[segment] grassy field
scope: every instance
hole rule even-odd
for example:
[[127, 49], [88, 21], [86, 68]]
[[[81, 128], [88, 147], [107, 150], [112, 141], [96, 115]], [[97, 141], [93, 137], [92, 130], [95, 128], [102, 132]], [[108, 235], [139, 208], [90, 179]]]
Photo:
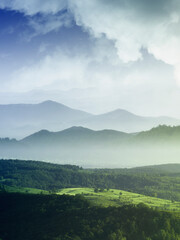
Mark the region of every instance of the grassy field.
[[143, 195], [125, 191], [113, 189], [108, 190], [105, 190], [102, 192], [95, 193], [93, 188], [65, 188], [67, 189], [63, 189], [56, 194], [58, 194], [62, 195], [63, 194], [67, 194], [71, 195], [82, 194], [95, 205], [98, 205], [106, 207], [111, 206], [121, 206], [127, 204], [134, 204], [136, 205], [140, 203], [143, 203], [149, 206], [149, 207], [156, 208], [169, 211], [176, 211], [180, 212], [180, 202], [173, 202], [169, 200], [159, 199], [160, 198], [151, 197]]
[[[60, 190], [55, 194], [61, 195], [65, 194], [70, 195], [74, 195], [81, 194], [87, 199], [94, 205], [103, 206], [101, 207], [116, 206], [116, 207], [130, 204], [134, 204], [136, 205], [141, 203], [145, 204], [150, 207], [162, 210], [180, 212], [180, 202], [173, 202], [169, 200], [166, 200], [158, 198], [147, 196], [140, 194], [114, 189], [105, 190], [101, 192], [95, 192], [93, 188], [65, 188]], [[8, 192], [17, 192], [21, 193], [38, 194], [52, 194], [48, 191], [42, 190], [41, 189], [29, 188], [20, 188], [16, 187], [6, 186], [5, 190]]]
[[15, 192], [22, 193], [37, 194], [48, 194], [49, 192], [44, 190], [33, 188], [22, 188], [18, 187], [20, 188], [17, 187], [5, 186], [5, 190], [8, 192], [17, 193]]

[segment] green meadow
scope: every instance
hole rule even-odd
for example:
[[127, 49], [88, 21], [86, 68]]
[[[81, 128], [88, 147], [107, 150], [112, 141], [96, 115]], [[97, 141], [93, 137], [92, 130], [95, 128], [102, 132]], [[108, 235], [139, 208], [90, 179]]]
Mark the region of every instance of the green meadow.
[[137, 205], [142, 203], [152, 208], [156, 209], [169, 211], [180, 212], [180, 202], [176, 201], [167, 200], [158, 198], [130, 192], [121, 190], [113, 189], [105, 190], [90, 188], [65, 188], [61, 189], [56, 192], [47, 191], [39, 189], [33, 188], [24, 188], [18, 187], [6, 186], [5, 188], [6, 192], [32, 194], [52, 194], [64, 195], [62, 194], [69, 195], [83, 195], [86, 199], [90, 201], [92, 205], [104, 207], [108, 207], [110, 206], [117, 207], [125, 205]]
[[35, 194], [48, 194], [49, 192], [49, 191], [33, 188], [25, 188], [19, 187], [9, 186], [5, 186], [4, 188], [6, 192], [13, 193], [18, 193], [16, 192], [20, 193]]
[[67, 188], [60, 190], [57, 194], [63, 195], [64, 194], [71, 195], [75, 195], [79, 194], [83, 195], [86, 199], [90, 200], [93, 205], [96, 205], [104, 207], [113, 206], [120, 206], [129, 204], [133, 204], [136, 205], [142, 203], [152, 208], [163, 210], [180, 212], [180, 202], [173, 201], [152, 197], [147, 196], [140, 194], [134, 193], [120, 190], [112, 189], [95, 192], [96, 191], [92, 188]]

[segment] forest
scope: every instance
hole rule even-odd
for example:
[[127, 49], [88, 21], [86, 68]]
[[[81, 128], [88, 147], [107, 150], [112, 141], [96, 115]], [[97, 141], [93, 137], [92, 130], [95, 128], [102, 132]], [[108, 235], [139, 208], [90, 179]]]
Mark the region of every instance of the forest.
[[178, 215], [149, 208], [145, 204], [140, 204], [137, 206], [131, 205], [119, 207], [102, 207], [92, 206], [83, 196], [79, 195], [74, 196], [62, 195], [61, 196], [53, 194], [49, 195], [39, 194], [24, 194], [0, 192], [0, 240], [20, 240], [24, 239], [29, 240], [85, 240], [130, 240], [134, 239], [143, 240], [180, 240], [180, 219]]
[[5, 186], [26, 187], [47, 190], [56, 191], [63, 188], [84, 187], [95, 187], [107, 189], [110, 188], [119, 189], [123, 190], [160, 198], [167, 199], [174, 201], [180, 201], [180, 164], [171, 164], [147, 167], [124, 169], [84, 169], [80, 167], [72, 165], [61, 165], [42, 162], [34, 161], [10, 160], [0, 160], [0, 185]]

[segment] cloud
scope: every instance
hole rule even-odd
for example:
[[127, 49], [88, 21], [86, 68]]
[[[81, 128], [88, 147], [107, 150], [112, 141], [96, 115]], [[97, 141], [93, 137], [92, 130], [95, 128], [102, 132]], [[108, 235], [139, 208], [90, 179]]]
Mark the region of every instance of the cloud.
[[169, 82], [171, 71], [162, 61], [157, 61], [145, 51], [141, 51], [144, 60], [140, 60], [136, 62], [124, 64], [119, 58], [113, 43], [102, 37], [102, 38], [97, 39], [87, 52], [81, 51], [81, 45], [75, 47], [77, 48], [73, 51], [67, 47], [65, 48], [57, 48], [51, 53], [45, 52], [41, 60], [31, 64], [31, 65], [23, 67], [12, 73], [11, 81], [7, 83], [6, 89], [15, 92], [21, 92], [30, 91], [34, 89], [52, 89], [67, 90], [73, 88], [87, 88], [92, 87], [98, 89], [100, 95], [104, 95], [121, 91], [128, 88], [135, 88], [142, 87], [144, 88], [151, 87], [155, 88], [164, 84], [167, 86]]
[[[112, 76], [114, 69], [116, 69], [116, 76], [118, 71], [119, 72], [121, 68], [121, 63], [116, 53], [113, 43], [109, 41], [105, 38], [101, 38], [94, 41], [92, 46], [85, 52], [81, 45], [77, 45], [74, 50], [69, 49], [69, 45], [65, 47], [63, 44], [63, 48], [60, 46], [54, 49], [51, 53], [46, 50], [47, 45], [42, 44], [39, 51], [43, 53], [41, 60], [31, 63], [27, 66], [22, 67], [11, 73], [11, 80], [7, 82], [5, 88], [4, 86], [5, 91], [18, 92], [23, 92], [30, 91], [36, 89], [52, 89], [67, 90], [73, 88], [84, 88], [95, 87], [103, 90], [102, 92], [106, 90], [110, 91], [109, 86], [113, 85]], [[103, 88], [100, 86], [103, 85]]]
[[[109, 41], [104, 37], [94, 40], [93, 44], [86, 53], [83, 49], [81, 45], [77, 45], [75, 50], [62, 47], [57, 48], [52, 52], [45, 51], [40, 62], [39, 60], [23, 67], [12, 73], [11, 80], [6, 82], [6, 86], [3, 86], [4, 91], [10, 92], [17, 98], [16, 102], [22, 98], [21, 102], [26, 101], [31, 102], [30, 98], [32, 97], [33, 101], [45, 100], [46, 98], [55, 100], [61, 102], [70, 106], [98, 113], [112, 110], [120, 107], [142, 115], [167, 114], [177, 116], [177, 103], [180, 102], [180, 96], [174, 81], [172, 81], [172, 68], [168, 65], [160, 61], [155, 60], [153, 56], [148, 54], [146, 50], [141, 50], [142, 60], [125, 64], [118, 57], [113, 41]], [[73, 95], [70, 89], [80, 89], [77, 94]], [[67, 95], [63, 96], [62, 91], [67, 91]], [[13, 98], [8, 97], [9, 101]], [[38, 93], [33, 95], [29, 93]], [[86, 95], [82, 95], [83, 91]], [[87, 91], [82, 90], [87, 88]]]
[[70, 14], [66, 11], [55, 14], [44, 14], [32, 16], [29, 19], [29, 24], [34, 31], [32, 35], [31, 34], [30, 39], [40, 34], [43, 35], [53, 31], [57, 31], [62, 27], [70, 27], [72, 24], [72, 18]]
[[40, 61], [36, 63], [26, 67], [21, 68], [12, 74], [12, 80], [7, 84], [7, 88], [11, 91], [20, 92], [24, 92], [29, 91], [35, 89], [51, 89], [51, 88], [64, 90], [69, 88], [82, 86], [86, 82], [83, 82], [85, 76], [84, 71], [89, 61], [82, 56], [72, 56], [70, 53], [66, 54], [56, 48], [56, 52], [52, 55], [48, 55]]
[[176, 0], [169, 1], [167, 0], [150, 1], [146, 0], [132, 0], [120, 1], [116, 0], [110, 1], [105, 0], [102, 1], [94, 0], [86, 2], [82, 0], [77, 1], [69, 0], [69, 5], [71, 9], [73, 9], [74, 16], [77, 24], [81, 26], [87, 31], [95, 37], [98, 37], [104, 35], [110, 40], [114, 41], [117, 52], [120, 59], [125, 62], [136, 61], [142, 57], [141, 52], [142, 47], [146, 48], [150, 53], [154, 55], [156, 59], [160, 59], [166, 63], [174, 66], [175, 70], [175, 76], [180, 83], [180, 73], [179, 69], [180, 65], [180, 3]]
[[0, 8], [8, 9], [12, 10], [19, 11], [26, 15], [29, 21], [29, 24], [34, 31], [34, 33], [29, 36], [30, 39], [40, 34], [44, 34], [48, 33], [52, 31], [57, 31], [63, 26], [68, 27], [70, 26], [72, 21], [72, 17], [70, 13], [67, 12], [67, 1], [61, 0], [52, 0], [54, 1], [45, 0], [41, 1], [41, 0], [8, 0], [2, 0], [0, 3]]
[[[15, 10], [22, 11], [26, 14], [32, 16], [31, 25], [33, 26], [37, 33], [44, 34], [50, 31], [56, 30], [70, 22], [68, 15], [72, 15], [75, 20], [77, 25], [81, 26], [84, 30], [89, 32], [89, 34], [95, 38], [100, 38], [104, 36], [109, 40], [114, 42], [119, 58], [124, 62], [136, 61], [142, 58], [141, 51], [142, 47], [147, 48], [150, 53], [154, 55], [156, 59], [159, 59], [175, 67], [175, 75], [180, 83], [180, 72], [179, 74], [180, 59], [180, 4], [178, 0], [123, 0], [114, 0], [110, 1], [106, 0], [93, 0], [89, 1], [79, 0], [51, 0], [30, 0], [1, 0], [0, 7], [4, 8], [7, 7]], [[44, 24], [44, 29], [41, 21], [32, 17], [37, 13], [41, 13], [43, 16], [47, 15], [47, 20]], [[68, 13], [63, 16], [55, 15], [66, 8]]]
[[[164, 50], [160, 45], [168, 42], [171, 47], [171, 37], [175, 37], [177, 41], [179, 41], [179, 37], [177, 33], [179, 30], [179, 12], [178, 14], [179, 4], [167, 4], [170, 2], [161, 0], [155, 1], [134, 0], [118, 1], [109, 1], [111, 2], [93, 0], [88, 2], [88, 3], [82, 0], [76, 1], [70, 0], [70, 7], [73, 9], [76, 22], [96, 37], [101, 36], [103, 33], [109, 40], [114, 40], [120, 58], [126, 62], [138, 60], [141, 56], [140, 51], [142, 47], [146, 47], [152, 53], [156, 56], [156, 53], [160, 58], [162, 54], [157, 54], [154, 46], [158, 46], [160, 52]], [[173, 27], [177, 31], [172, 31]], [[163, 55], [161, 60], [164, 60]]]
[[34, 15], [40, 12], [46, 14], [52, 13], [55, 14], [60, 11], [67, 8], [67, 1], [63, 0], [51, 0], [53, 1], [45, 0], [1, 0], [0, 5], [1, 8], [8, 8], [12, 10], [15, 10], [23, 12], [28, 15]]
[[[156, 60], [145, 52], [141, 51], [144, 60], [140, 60], [130, 64], [123, 64], [118, 58], [114, 48], [114, 55], [111, 55], [114, 60], [111, 64], [109, 60], [109, 54], [113, 52], [113, 46], [105, 39], [99, 39], [91, 50], [88, 55], [78, 52], [74, 53], [58, 49], [52, 54], [47, 56], [39, 62], [33, 64], [20, 69], [12, 74], [12, 80], [6, 87], [6, 91], [14, 92], [26, 100], [26, 94], [28, 98], [30, 93], [36, 93], [33, 97], [33, 101], [38, 101], [40, 99], [53, 99], [68, 105], [74, 107], [98, 113], [112, 110], [120, 107], [131, 111], [138, 114], [149, 115], [154, 115], [167, 114], [177, 116], [177, 104], [180, 100], [180, 96], [174, 81], [171, 80], [172, 74], [172, 70], [170, 66], [165, 64], [161, 61]], [[73, 95], [72, 89], [77, 89], [77, 94]], [[67, 96], [62, 95], [62, 91], [67, 91]], [[101, 51], [105, 48], [106, 52]]]
[[[27, 17], [31, 26], [35, 31], [35, 36], [38, 34], [45, 34], [52, 31], [58, 31], [62, 26], [69, 27], [73, 19], [82, 30], [87, 32], [92, 42], [92, 48], [85, 51], [80, 44], [74, 52], [73, 38], [72, 41], [72, 47], [68, 50], [60, 45], [53, 54], [45, 50], [46, 57], [40, 61], [20, 69], [13, 73], [11, 82], [7, 84], [6, 89], [17, 92], [23, 92], [38, 89], [46, 90], [48, 89], [67, 90], [73, 88], [87, 88], [91, 87], [96, 88], [96, 102], [100, 98], [105, 110], [110, 110], [111, 106], [120, 106], [126, 108], [135, 112], [143, 110], [147, 115], [150, 108], [158, 114], [158, 111], [167, 112], [167, 105], [170, 112], [178, 112], [175, 106], [179, 100], [179, 91], [174, 80], [172, 66], [176, 80], [180, 85], [180, 4], [179, 0], [113, 0], [91, 0], [87, 1], [81, 0], [68, 0], [64, 1], [58, 0], [1, 0], [0, 7], [7, 8], [23, 12]], [[148, 53], [145, 54], [143, 49], [146, 49]], [[106, 105], [109, 109], [105, 109]]]

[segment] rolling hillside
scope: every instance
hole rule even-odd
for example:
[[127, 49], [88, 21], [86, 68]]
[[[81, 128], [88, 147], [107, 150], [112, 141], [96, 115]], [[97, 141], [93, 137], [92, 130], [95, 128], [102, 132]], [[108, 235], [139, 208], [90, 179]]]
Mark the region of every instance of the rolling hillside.
[[64, 240], [78, 240], [82, 239], [93, 240], [112, 240], [116, 239], [127, 240], [137, 239], [142, 240], [146, 239], [159, 240], [179, 240], [180, 232], [179, 224], [180, 224], [178, 213], [174, 212], [160, 211], [156, 209], [152, 209], [143, 204], [133, 205], [129, 205], [118, 207], [113, 206], [108, 208], [100, 206], [95, 207], [81, 195], [72, 196], [66, 195], [61, 195], [61, 196], [54, 194], [49, 195], [45, 194], [28, 194], [6, 193], [0, 193], [0, 209], [1, 213], [0, 218], [0, 239], [15, 239], [20, 240], [24, 239], [29, 240], [55, 240], [59, 239]]
[[165, 200], [153, 197], [149, 197], [144, 195], [125, 191], [121, 190], [113, 189], [100, 189], [95, 190], [92, 188], [65, 188], [57, 192], [57, 194], [61, 195], [65, 194], [74, 196], [78, 194], [82, 195], [91, 202], [95, 205], [106, 207], [113, 206], [117, 206], [115, 207], [132, 204], [136, 205], [141, 204], [145, 204], [150, 207], [162, 210], [175, 211], [180, 212], [180, 202], [173, 202], [169, 200]]
[[0, 185], [18, 188], [33, 188], [45, 190], [53, 190], [57, 191], [63, 188], [77, 188], [81, 187], [100, 188], [107, 189], [112, 188], [139, 193], [150, 196], [172, 200], [180, 201], [180, 164], [171, 164], [127, 169], [123, 168], [119, 169], [86, 169], [73, 165], [62, 165], [36, 161], [8, 160], [0, 160]]

